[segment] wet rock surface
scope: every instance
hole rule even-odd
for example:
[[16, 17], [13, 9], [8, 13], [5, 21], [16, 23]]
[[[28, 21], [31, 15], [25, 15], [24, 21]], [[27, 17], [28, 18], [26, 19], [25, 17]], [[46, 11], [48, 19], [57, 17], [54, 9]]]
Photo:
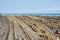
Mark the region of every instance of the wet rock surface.
[[46, 17], [42, 16], [38, 16], [40, 17], [34, 16], [0, 16], [0, 40], [60, 40], [60, 17], [48, 17], [44, 16]]

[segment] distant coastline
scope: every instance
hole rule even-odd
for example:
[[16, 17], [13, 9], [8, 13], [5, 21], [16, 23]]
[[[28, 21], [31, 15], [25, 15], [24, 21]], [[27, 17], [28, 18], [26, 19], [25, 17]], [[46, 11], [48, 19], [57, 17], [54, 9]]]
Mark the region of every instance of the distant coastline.
[[60, 16], [60, 13], [0, 13], [1, 15], [10, 16], [22, 16], [20, 15], [25, 16]]

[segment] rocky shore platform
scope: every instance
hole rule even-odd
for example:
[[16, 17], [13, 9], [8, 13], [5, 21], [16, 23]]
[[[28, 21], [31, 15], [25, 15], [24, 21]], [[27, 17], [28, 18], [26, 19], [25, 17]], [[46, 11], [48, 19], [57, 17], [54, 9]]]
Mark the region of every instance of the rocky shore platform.
[[60, 17], [52, 16], [4, 16], [0, 15], [0, 40], [60, 40]]

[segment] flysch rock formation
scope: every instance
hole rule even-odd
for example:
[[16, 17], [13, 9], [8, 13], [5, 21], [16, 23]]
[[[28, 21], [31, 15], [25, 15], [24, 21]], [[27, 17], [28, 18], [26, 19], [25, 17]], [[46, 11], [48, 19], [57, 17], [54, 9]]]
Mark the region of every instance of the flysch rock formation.
[[46, 17], [42, 16], [4, 16], [0, 15], [0, 40], [60, 40], [60, 17], [48, 17], [44, 16]]

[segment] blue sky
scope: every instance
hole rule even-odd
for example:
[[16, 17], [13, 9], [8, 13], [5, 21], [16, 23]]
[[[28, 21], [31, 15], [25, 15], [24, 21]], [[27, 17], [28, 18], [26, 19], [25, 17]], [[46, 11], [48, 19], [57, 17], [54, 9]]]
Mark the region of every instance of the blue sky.
[[60, 12], [60, 0], [0, 0], [0, 13], [40, 13], [43, 12], [41, 13], [50, 12]]

